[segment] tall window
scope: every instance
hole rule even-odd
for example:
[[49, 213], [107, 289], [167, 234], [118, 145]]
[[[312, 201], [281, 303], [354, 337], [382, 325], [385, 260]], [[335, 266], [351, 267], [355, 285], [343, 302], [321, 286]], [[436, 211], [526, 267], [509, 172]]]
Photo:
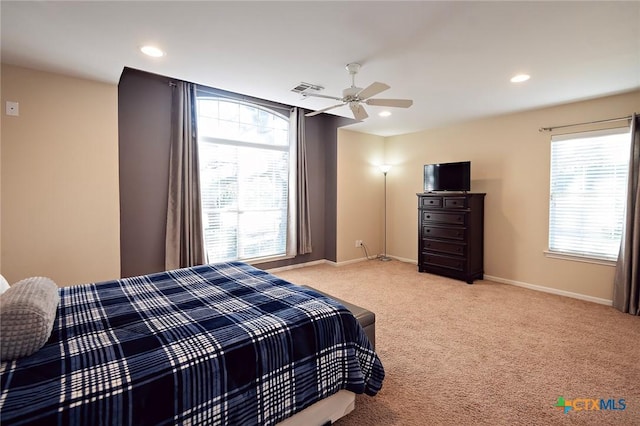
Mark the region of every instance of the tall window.
[[284, 256], [287, 250], [290, 154], [289, 131], [289, 119], [262, 107], [227, 99], [199, 97], [197, 102], [199, 151], [204, 233], [207, 257], [209, 262], [236, 260], [246, 260]]
[[613, 130], [554, 136], [551, 145], [551, 170], [549, 244], [550, 252], [598, 259], [615, 260], [618, 254], [621, 235], [628, 170], [630, 137], [628, 129], [615, 129]]

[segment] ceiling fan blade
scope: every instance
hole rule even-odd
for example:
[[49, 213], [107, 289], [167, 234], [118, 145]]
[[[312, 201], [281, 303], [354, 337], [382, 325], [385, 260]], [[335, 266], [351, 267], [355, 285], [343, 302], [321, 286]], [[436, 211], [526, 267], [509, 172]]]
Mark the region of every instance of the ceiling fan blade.
[[338, 97], [331, 96], [318, 94], [308, 93], [303, 93], [302, 96], [305, 97], [316, 97], [329, 99], [338, 100], [342, 100], [342, 98]]
[[351, 102], [350, 101], [349, 106], [353, 113], [355, 119], [358, 120], [362, 120], [367, 119], [368, 115], [362, 104], [358, 102]]
[[375, 82], [360, 91], [357, 95], [359, 99], [363, 100], [375, 95], [390, 88], [391, 87], [386, 84], [378, 82]]
[[364, 102], [368, 105], [379, 106], [395, 107], [406, 108], [410, 107], [413, 103], [413, 101], [408, 99], [368, 99]]
[[342, 104], [338, 104], [325, 108], [312, 112], [305, 114], [305, 117], [311, 117], [322, 113], [331, 109], [339, 107], [344, 105], [344, 103], [340, 103]]

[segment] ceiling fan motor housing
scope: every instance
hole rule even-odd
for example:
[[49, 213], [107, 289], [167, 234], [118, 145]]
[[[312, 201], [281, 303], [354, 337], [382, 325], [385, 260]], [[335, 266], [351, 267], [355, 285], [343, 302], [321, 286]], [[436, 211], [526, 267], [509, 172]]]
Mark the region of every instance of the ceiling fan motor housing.
[[353, 86], [345, 89], [343, 89], [342, 94], [344, 102], [348, 102], [351, 100], [355, 100], [357, 94], [363, 89], [358, 87]]

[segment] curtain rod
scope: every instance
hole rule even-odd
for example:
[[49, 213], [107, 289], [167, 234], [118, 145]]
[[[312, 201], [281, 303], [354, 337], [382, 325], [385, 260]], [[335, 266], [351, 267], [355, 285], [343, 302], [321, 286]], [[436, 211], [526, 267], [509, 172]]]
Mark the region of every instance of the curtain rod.
[[[269, 108], [278, 109], [289, 111], [291, 111], [295, 108], [293, 106], [289, 107], [279, 105], [275, 103], [273, 104], [266, 102], [261, 102], [257, 100], [254, 100], [255, 98], [248, 97], [238, 94], [229, 95], [216, 92], [214, 88], [213, 91], [208, 90], [197, 84], [197, 91], [205, 93], [217, 97], [241, 101], [258, 105], [264, 106]], [[169, 81], [169, 86], [176, 87], [177, 85], [174, 81]]]
[[621, 117], [601, 120], [570, 124], [550, 127], [543, 127], [539, 128], [539, 132], [547, 131], [551, 131], [557, 129], [576, 126], [592, 124], [611, 122], [626, 120], [630, 120], [632, 117], [631, 115], [629, 116]]

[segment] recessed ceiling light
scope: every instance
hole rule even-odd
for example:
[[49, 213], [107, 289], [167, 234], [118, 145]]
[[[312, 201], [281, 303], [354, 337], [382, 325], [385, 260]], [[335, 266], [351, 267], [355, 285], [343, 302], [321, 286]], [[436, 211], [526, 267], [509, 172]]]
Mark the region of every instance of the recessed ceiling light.
[[165, 53], [160, 49], [154, 46], [146, 45], [147, 46], [142, 46], [140, 49], [141, 52], [149, 56], [154, 57], [161, 57], [165, 55]]
[[387, 117], [391, 115], [391, 112], [389, 111], [383, 111], [378, 114], [378, 115], [382, 117]]
[[530, 75], [524, 74], [518, 74], [511, 78], [510, 81], [513, 83], [517, 83], [526, 81], [530, 79]]

